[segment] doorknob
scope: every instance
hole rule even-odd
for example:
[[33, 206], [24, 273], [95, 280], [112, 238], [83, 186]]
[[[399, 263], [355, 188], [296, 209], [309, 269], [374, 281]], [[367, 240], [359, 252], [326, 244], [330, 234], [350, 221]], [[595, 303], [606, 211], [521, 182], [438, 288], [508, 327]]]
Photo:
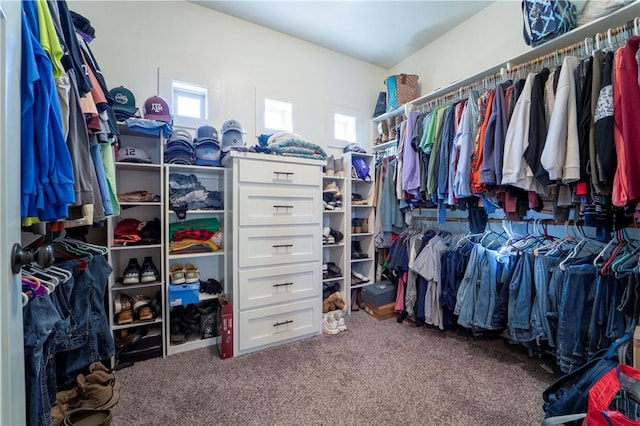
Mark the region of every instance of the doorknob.
[[53, 264], [54, 258], [53, 249], [51, 245], [47, 245], [41, 246], [34, 250], [30, 251], [24, 251], [19, 243], [15, 243], [12, 248], [11, 259], [11, 269], [14, 274], [18, 274], [20, 271], [22, 266], [31, 263], [36, 262], [40, 267], [47, 268]]

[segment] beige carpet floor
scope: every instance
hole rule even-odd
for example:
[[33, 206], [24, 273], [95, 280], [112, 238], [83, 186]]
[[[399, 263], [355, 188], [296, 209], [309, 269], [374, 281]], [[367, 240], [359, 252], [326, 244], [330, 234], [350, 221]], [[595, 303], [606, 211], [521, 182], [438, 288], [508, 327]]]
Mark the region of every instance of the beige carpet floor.
[[411, 323], [398, 324], [395, 320], [377, 321], [362, 310], [347, 317], [348, 330], [333, 336], [323, 335], [238, 357], [221, 360], [214, 349], [201, 349], [161, 359], [143, 361], [116, 373], [123, 386], [120, 402], [114, 409], [114, 425], [466, 425], [508, 426], [539, 425], [543, 417], [541, 392], [555, 377], [543, 369], [541, 364], [553, 365], [553, 359], [530, 358], [520, 345], [509, 344], [505, 339], [470, 339], [456, 332], [416, 327]]

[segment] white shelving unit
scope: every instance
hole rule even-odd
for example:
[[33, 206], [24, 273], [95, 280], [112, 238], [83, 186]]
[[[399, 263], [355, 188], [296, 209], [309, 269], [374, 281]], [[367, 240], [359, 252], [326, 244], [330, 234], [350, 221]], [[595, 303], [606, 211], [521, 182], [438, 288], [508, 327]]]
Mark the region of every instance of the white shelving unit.
[[[227, 217], [228, 213], [227, 206], [231, 205], [225, 186], [228, 170], [221, 167], [165, 164], [165, 198], [164, 221], [166, 225], [165, 262], [166, 287], [165, 292], [165, 302], [168, 314], [165, 323], [165, 345], [167, 349], [167, 356], [195, 349], [214, 346], [218, 341], [219, 337], [201, 339], [199, 334], [192, 334], [182, 343], [171, 343], [171, 330], [172, 316], [176, 314], [176, 304], [171, 302], [170, 298], [171, 268], [176, 264], [186, 265], [192, 264], [198, 267], [200, 272], [200, 281], [206, 281], [211, 278], [219, 281], [225, 294], [229, 284], [227, 262], [226, 258], [229, 252], [229, 229]], [[200, 220], [217, 218], [222, 236], [222, 245], [219, 250], [211, 252], [179, 253], [171, 253], [171, 224], [194, 219]], [[186, 210], [185, 219], [180, 219], [169, 203], [171, 191], [170, 184], [171, 175], [175, 173], [188, 176], [193, 175], [207, 191], [219, 191], [223, 205], [223, 209], [214, 209]], [[197, 304], [217, 299], [217, 294], [198, 293]]]
[[[329, 274], [327, 278], [323, 278], [323, 294], [325, 286], [335, 286], [335, 282], [339, 284], [339, 290], [344, 295], [345, 301], [348, 299], [347, 278], [350, 273], [348, 261], [349, 257], [347, 240], [349, 233], [346, 229], [350, 226], [346, 215], [347, 209], [346, 205], [350, 199], [350, 194], [347, 190], [346, 178], [343, 176], [331, 176], [323, 175], [323, 190], [329, 184], [335, 183], [342, 198], [342, 205], [340, 208], [328, 209], [323, 209], [323, 228], [328, 227], [341, 233], [343, 237], [338, 243], [330, 244], [323, 244], [323, 263], [327, 264], [331, 261], [341, 272], [341, 276], [335, 277]], [[344, 174], [348, 173], [348, 170], [342, 173]]]
[[[142, 202], [120, 202], [121, 212], [119, 216], [108, 218], [106, 224], [107, 254], [109, 263], [113, 266], [113, 273], [109, 276], [107, 296], [108, 304], [109, 324], [115, 338], [120, 330], [131, 329], [138, 327], [149, 327], [144, 339], [164, 332], [162, 325], [165, 315], [164, 304], [161, 304], [161, 312], [155, 312], [155, 317], [150, 320], [136, 320], [135, 315], [132, 323], [118, 324], [115, 313], [114, 302], [122, 293], [131, 297], [140, 294], [153, 300], [159, 293], [160, 301], [164, 300], [164, 258], [163, 254], [164, 240], [163, 231], [157, 241], [149, 244], [122, 244], [114, 242], [114, 231], [120, 222], [126, 219], [134, 219], [144, 222], [162, 218], [164, 201], [162, 197], [164, 191], [162, 173], [162, 165], [164, 137], [130, 131], [126, 125], [119, 124], [120, 134], [120, 150], [132, 147], [143, 150], [151, 157], [151, 163], [115, 162], [117, 190], [119, 194], [143, 190], [158, 195], [161, 201]], [[136, 258], [142, 268], [144, 258], [150, 256], [160, 274], [159, 280], [150, 283], [122, 284], [123, 273], [131, 258]], [[156, 348], [162, 357], [165, 353], [165, 347]], [[116, 361], [114, 357], [112, 364]]]
[[[346, 194], [351, 195], [345, 198], [346, 216], [348, 221], [345, 239], [347, 245], [346, 252], [349, 257], [349, 263], [347, 267], [347, 276], [348, 288], [347, 295], [349, 312], [351, 308], [352, 291], [364, 287], [373, 283], [375, 278], [375, 251], [373, 233], [375, 221], [375, 209], [373, 201], [375, 186], [375, 156], [370, 154], [348, 152], [343, 155], [344, 169], [351, 170], [352, 159], [356, 157], [363, 158], [369, 167], [371, 179], [363, 180], [353, 177], [350, 172], [346, 180]], [[353, 283], [351, 271], [355, 270], [369, 279], [363, 283]], [[364, 230], [359, 228], [359, 232], [354, 232], [354, 226], [358, 220], [364, 220], [367, 225]], [[359, 194], [364, 204], [353, 204], [352, 199], [354, 194]], [[363, 258], [354, 258], [353, 253], [359, 249], [368, 256]]]

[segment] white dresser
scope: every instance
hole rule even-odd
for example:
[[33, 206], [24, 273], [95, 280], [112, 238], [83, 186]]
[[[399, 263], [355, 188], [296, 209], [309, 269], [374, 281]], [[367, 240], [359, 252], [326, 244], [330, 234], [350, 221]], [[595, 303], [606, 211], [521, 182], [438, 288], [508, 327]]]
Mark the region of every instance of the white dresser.
[[233, 290], [231, 296], [234, 313], [234, 354], [239, 355], [322, 333], [322, 195], [322, 161], [252, 153], [230, 152], [224, 166], [232, 168], [232, 179], [228, 180], [227, 192], [233, 196], [231, 217], [232, 251], [230, 268], [233, 272]]

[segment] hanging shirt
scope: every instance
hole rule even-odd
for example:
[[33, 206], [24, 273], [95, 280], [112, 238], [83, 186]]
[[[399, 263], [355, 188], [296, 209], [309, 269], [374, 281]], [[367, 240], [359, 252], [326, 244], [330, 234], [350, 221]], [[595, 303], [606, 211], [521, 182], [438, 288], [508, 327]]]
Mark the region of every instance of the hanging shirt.
[[500, 183], [502, 179], [502, 169], [504, 145], [507, 128], [507, 112], [505, 106], [505, 89], [511, 85], [510, 80], [497, 86], [493, 101], [491, 115], [484, 143], [481, 176], [481, 183], [488, 185], [496, 185]]
[[620, 59], [619, 72], [617, 78], [620, 85], [621, 94], [620, 105], [620, 115], [615, 114], [616, 125], [620, 127], [625, 146], [626, 173], [628, 180], [628, 192], [629, 200], [635, 202], [640, 201], [640, 146], [640, 88], [637, 84], [638, 80], [638, 65], [636, 57], [640, 43], [640, 36], [635, 36], [629, 38], [620, 53]]
[[624, 135], [622, 131], [622, 116], [621, 105], [622, 89], [621, 82], [619, 78], [620, 73], [620, 56], [623, 48], [616, 50], [614, 57], [614, 64], [613, 66], [614, 72], [612, 76], [613, 96], [613, 108], [614, 118], [613, 135], [616, 148], [617, 166], [613, 184], [612, 197], [612, 205], [619, 207], [624, 207], [627, 203], [629, 199], [628, 194], [628, 181], [627, 177], [626, 152], [627, 147], [624, 140]]
[[596, 166], [598, 169], [599, 182], [604, 194], [608, 195], [611, 194], [615, 175], [617, 168], [617, 160], [616, 145], [614, 141], [614, 111], [612, 78], [613, 72], [614, 52], [607, 52], [603, 58], [601, 86], [594, 116], [594, 134], [596, 154]]
[[486, 135], [486, 131], [490, 120], [493, 103], [493, 99], [495, 95], [495, 90], [490, 90], [489, 92], [479, 99], [479, 120], [482, 116], [482, 123], [479, 127], [477, 135], [474, 144], [474, 151], [471, 163], [471, 190], [473, 194], [478, 194], [486, 191], [486, 186], [481, 183], [481, 171], [483, 159], [484, 143]]
[[475, 90], [471, 90], [462, 115], [462, 119], [453, 145], [458, 152], [458, 162], [455, 172], [453, 190], [455, 197], [459, 199], [471, 196], [471, 160], [473, 153], [473, 147], [478, 127], [478, 99], [479, 93]]
[[505, 143], [503, 163], [503, 172], [502, 185], [510, 185], [528, 191], [535, 191], [542, 194], [544, 190], [535, 180], [531, 169], [525, 160], [524, 154], [529, 145], [531, 95], [535, 74], [531, 73], [527, 77], [522, 92], [515, 105], [513, 115], [508, 128]]
[[564, 59], [559, 78], [554, 105], [544, 149], [541, 158], [542, 165], [548, 171], [550, 180], [561, 180], [566, 184], [578, 181], [580, 177], [580, 159], [578, 135], [575, 80], [574, 75], [579, 62], [577, 57], [568, 56]]
[[589, 163], [588, 168], [590, 175], [592, 185], [596, 194], [605, 194], [604, 190], [600, 185], [599, 168], [597, 164], [597, 154], [595, 136], [596, 107], [598, 102], [601, 84], [602, 84], [602, 73], [604, 54], [601, 50], [593, 51], [591, 91], [591, 115], [589, 135]]
[[402, 186], [402, 190], [407, 193], [411, 194], [417, 198], [420, 185], [420, 159], [418, 153], [412, 144], [414, 125], [415, 127], [420, 112], [416, 111], [412, 111], [408, 114], [406, 128], [404, 134], [403, 153]]

